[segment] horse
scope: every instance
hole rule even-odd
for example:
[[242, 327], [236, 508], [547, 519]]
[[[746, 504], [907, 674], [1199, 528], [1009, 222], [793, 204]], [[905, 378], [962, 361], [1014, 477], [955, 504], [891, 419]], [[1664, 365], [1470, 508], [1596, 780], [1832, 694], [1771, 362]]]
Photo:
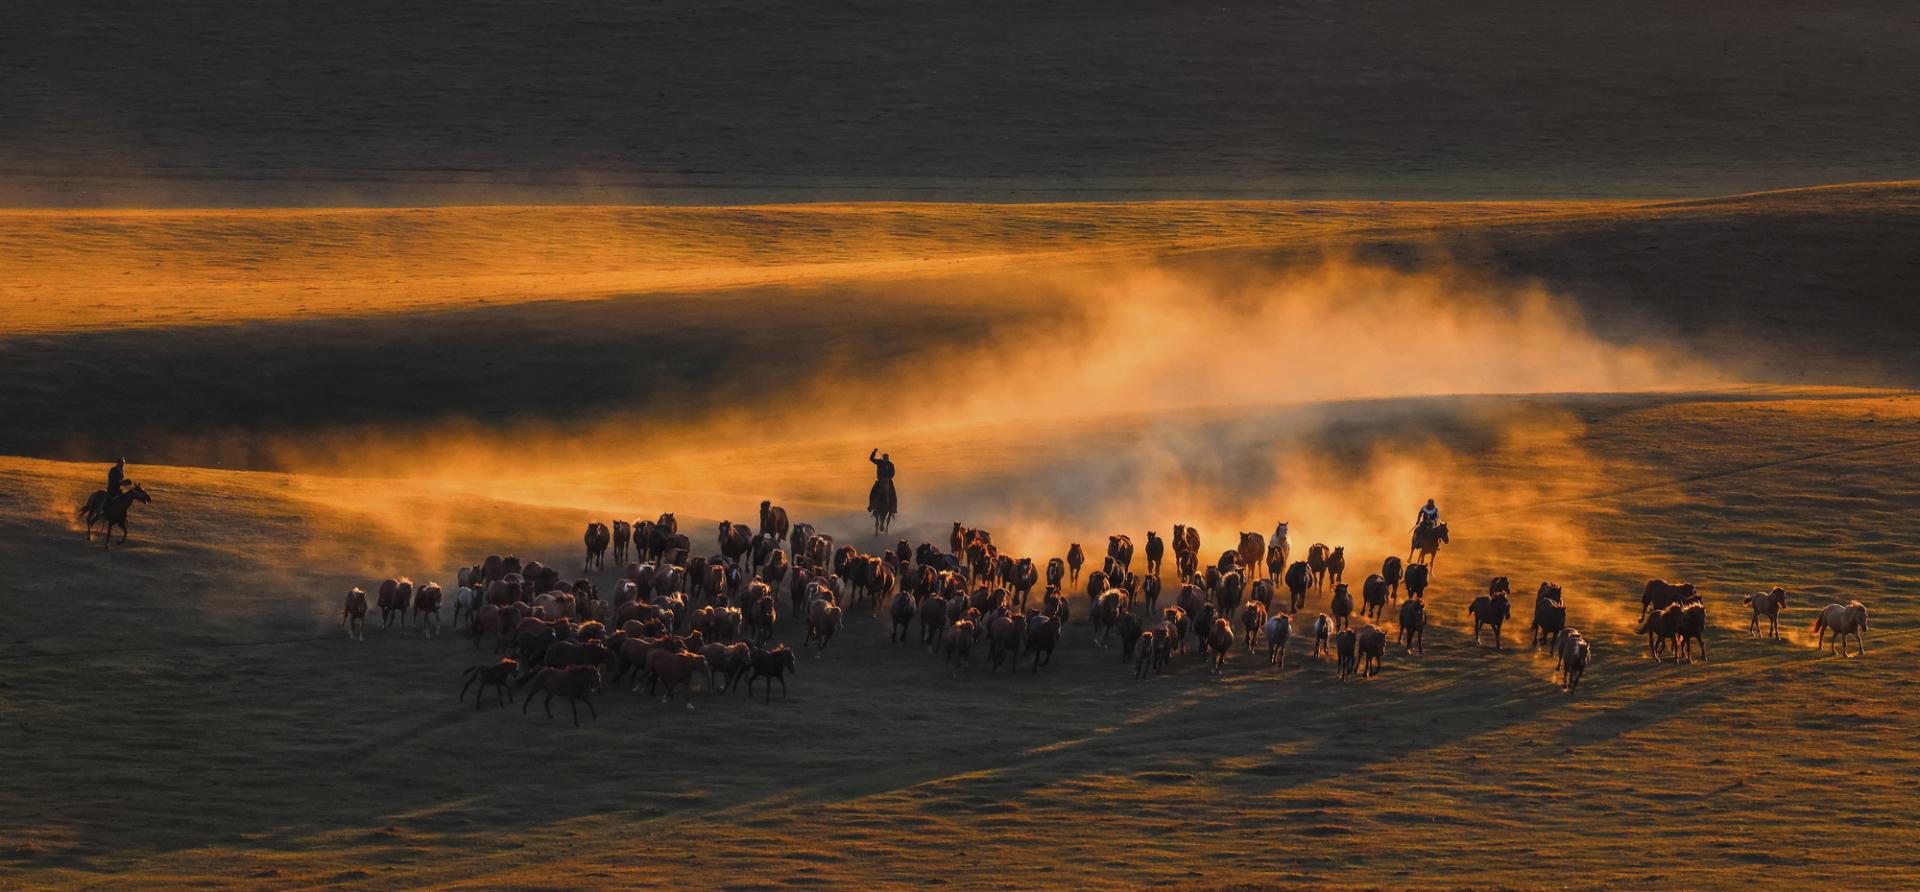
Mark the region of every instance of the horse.
[[1778, 620], [1779, 614], [1787, 605], [1786, 590], [1777, 585], [1768, 592], [1748, 595], [1743, 600], [1743, 604], [1751, 608], [1752, 614], [1749, 629], [1750, 637], [1758, 638], [1762, 637], [1759, 630], [1761, 618], [1766, 617], [1770, 625], [1769, 632], [1765, 637], [1772, 639], [1779, 639]]
[[503, 658], [492, 664], [475, 666], [464, 671], [463, 676], [466, 680], [461, 690], [459, 700], [463, 702], [469, 688], [477, 683], [479, 687], [475, 694], [476, 710], [482, 709], [485, 690], [490, 687], [496, 690], [497, 705], [503, 708], [513, 697], [511, 685], [518, 670], [518, 662], [510, 658]]
[[809, 604], [806, 635], [803, 643], [819, 642], [814, 656], [818, 659], [832, 637], [840, 628], [842, 620], [842, 609], [830, 600], [818, 599]]
[[1424, 565], [1416, 564], [1405, 568], [1403, 583], [1408, 593], [1410, 598], [1424, 599], [1424, 594], [1430, 583], [1430, 569]]
[[407, 623], [407, 617], [413, 594], [413, 583], [406, 577], [385, 579], [378, 588], [377, 604], [382, 614], [383, 628], [391, 627], [397, 616], [403, 628]]
[[1385, 578], [1379, 574], [1371, 574], [1363, 581], [1361, 618], [1379, 620], [1388, 601], [1389, 587]]
[[1422, 599], [1408, 598], [1401, 606], [1398, 619], [1400, 628], [1398, 639], [1405, 647], [1408, 653], [1424, 653], [1424, 628], [1426, 624], [1426, 616], [1425, 605]]
[[1267, 642], [1269, 663], [1284, 669], [1286, 648], [1291, 634], [1291, 617], [1285, 613], [1274, 613], [1267, 621], [1263, 631]]
[[1362, 676], [1370, 678], [1378, 673], [1383, 658], [1386, 639], [1384, 631], [1373, 625], [1368, 625], [1359, 629], [1354, 640], [1360, 661], [1360, 672]]
[[744, 524], [736, 524], [722, 520], [718, 527], [717, 546], [725, 558], [736, 566], [741, 566], [745, 555], [751, 550], [753, 538], [752, 530]]
[[1147, 532], [1144, 549], [1146, 564], [1146, 570], [1149, 575], [1156, 576], [1161, 572], [1165, 549], [1165, 541], [1159, 538], [1156, 532], [1151, 530]]
[[1284, 579], [1290, 598], [1289, 613], [1296, 613], [1305, 606], [1307, 590], [1313, 585], [1314, 574], [1309, 564], [1303, 560], [1292, 563], [1287, 569]]
[[1833, 646], [1829, 651], [1846, 657], [1845, 642], [1848, 637], [1854, 638], [1858, 646], [1857, 655], [1864, 655], [1864, 632], [1869, 630], [1868, 610], [1861, 602], [1854, 600], [1843, 605], [1835, 603], [1823, 608], [1811, 630], [1817, 635], [1815, 649], [1820, 649], [1830, 631], [1833, 635]]
[[1254, 649], [1254, 643], [1266, 623], [1267, 609], [1256, 600], [1248, 600], [1241, 610], [1240, 621], [1246, 650], [1251, 654]]
[[1337, 657], [1337, 677], [1344, 679], [1354, 675], [1358, 667], [1357, 650], [1357, 631], [1352, 629], [1347, 629], [1338, 633], [1333, 639], [1333, 647]]
[[1044, 665], [1049, 665], [1061, 635], [1062, 622], [1055, 617], [1042, 614], [1029, 616], [1025, 646], [1032, 658], [1030, 674], [1037, 674], [1038, 669]]
[[1324, 543], [1314, 543], [1308, 549], [1306, 561], [1310, 569], [1314, 590], [1323, 590], [1325, 585], [1328, 559], [1330, 555], [1330, 549]]
[[[740, 679], [751, 667], [750, 646], [745, 643], [708, 643], [699, 651], [705, 660], [709, 692], [723, 692], [735, 690]], [[724, 677], [725, 682], [716, 687], [716, 677]]]
[[[1682, 608], [1677, 604], [1669, 604], [1665, 609], [1651, 611], [1644, 615], [1635, 631], [1648, 636], [1649, 658], [1660, 661], [1659, 654], [1663, 643], [1676, 641], [1681, 618]], [[1676, 662], [1680, 658], [1676, 652]]]
[[1119, 590], [1107, 590], [1096, 600], [1090, 618], [1093, 643], [1103, 649], [1107, 647], [1113, 632], [1118, 624], [1121, 612], [1127, 596]]
[[1014, 661], [1013, 672], [1017, 675], [1017, 666], [1021, 649], [1027, 634], [1028, 619], [1024, 613], [1015, 613], [996, 616], [989, 620], [987, 634], [989, 646], [990, 671], [996, 675], [999, 668], [1010, 659]]
[[1402, 561], [1399, 557], [1391, 555], [1384, 559], [1380, 573], [1381, 578], [1385, 580], [1389, 587], [1389, 596], [1391, 600], [1397, 602], [1400, 585], [1404, 576], [1404, 566]]
[[1688, 663], [1692, 662], [1692, 645], [1699, 644], [1702, 662], [1706, 660], [1705, 629], [1705, 605], [1697, 601], [1676, 605], [1680, 612], [1680, 620], [1675, 630], [1681, 658]]
[[870, 489], [867, 511], [874, 519], [876, 536], [886, 534], [891, 522], [897, 514], [898, 504], [897, 490], [892, 479], [877, 479]]
[[[552, 720], [551, 701], [556, 695], [568, 698], [575, 728], [579, 727], [577, 707], [582, 702], [589, 706], [590, 714], [597, 722], [597, 713], [588, 696], [591, 691], [601, 686], [600, 668], [593, 666], [572, 666], [564, 669], [545, 667], [521, 679], [520, 686], [535, 685], [546, 693], [542, 706], [548, 718]], [[533, 692], [529, 692], [523, 703], [523, 715], [531, 704]]]
[[1234, 642], [1235, 634], [1229, 621], [1224, 616], [1213, 620], [1208, 629], [1206, 645], [1212, 661], [1211, 671], [1216, 677], [1223, 674], [1224, 662]]
[[1338, 630], [1348, 628], [1353, 606], [1353, 599], [1348, 586], [1344, 583], [1336, 584], [1330, 600], [1329, 609]]
[[1066, 563], [1069, 570], [1068, 580], [1069, 584], [1077, 583], [1085, 560], [1084, 552], [1080, 543], [1071, 543], [1066, 558]]
[[604, 569], [605, 555], [612, 540], [612, 535], [607, 525], [597, 522], [589, 522], [583, 536], [586, 552], [584, 570]]
[[1241, 564], [1250, 575], [1256, 574], [1264, 562], [1267, 550], [1265, 538], [1259, 533], [1242, 531], [1240, 535], [1238, 548]]
[[767, 680], [764, 702], [770, 703], [773, 682], [777, 680], [781, 685], [783, 700], [787, 695], [787, 684], [784, 678], [786, 673], [797, 672], [797, 663], [793, 651], [785, 645], [780, 645], [768, 650], [757, 649], [750, 650], [751, 675], [748, 681], [748, 695], [750, 699], [754, 683], [763, 678]]
[[368, 601], [366, 593], [356, 586], [346, 595], [341, 625], [348, 631], [350, 637], [361, 641], [365, 641], [365, 618], [368, 611]]
[[616, 566], [622, 566], [628, 563], [628, 557], [629, 545], [632, 539], [632, 529], [629, 523], [623, 520], [616, 520], [612, 523], [613, 549]]
[[1643, 610], [1641, 616], [1643, 620], [1650, 612], [1662, 610], [1671, 604], [1699, 599], [1693, 583], [1683, 583], [1671, 584], [1661, 579], [1648, 580], [1645, 587], [1642, 600]]
[[1591, 657], [1590, 643], [1576, 632], [1562, 640], [1560, 650], [1560, 671], [1562, 675], [1564, 690], [1570, 694], [1575, 691]]
[[1345, 563], [1344, 546], [1335, 546], [1326, 558], [1326, 567], [1327, 581], [1337, 584], [1343, 582]]
[[1313, 629], [1315, 640], [1313, 652], [1313, 658], [1320, 658], [1329, 645], [1330, 636], [1333, 630], [1333, 624], [1330, 618], [1325, 614], [1320, 614], [1315, 621]]
[[1118, 564], [1121, 570], [1130, 573], [1130, 568], [1134, 553], [1134, 546], [1130, 537], [1124, 534], [1109, 536], [1108, 557]]
[[686, 691], [685, 701], [689, 711], [694, 708], [691, 702], [692, 687], [691, 682], [694, 676], [706, 667], [706, 658], [700, 653], [671, 651], [666, 649], [656, 649], [648, 654], [646, 668], [650, 676], [649, 694], [657, 681], [665, 688], [663, 702], [670, 703], [676, 686]]
[[1500, 627], [1511, 615], [1510, 599], [1507, 592], [1494, 587], [1489, 594], [1477, 597], [1469, 606], [1468, 611], [1474, 618], [1474, 642], [1479, 644], [1482, 628], [1491, 627], [1495, 642], [1496, 649], [1501, 649]]
[[1268, 542], [1269, 565], [1274, 563], [1274, 557], [1277, 551], [1277, 563], [1284, 568], [1289, 562], [1290, 552], [1289, 523], [1285, 521], [1277, 522], [1275, 530]]
[[970, 620], [960, 619], [947, 628], [944, 635], [945, 649], [943, 662], [951, 671], [956, 668], [970, 671], [971, 660], [970, 655], [971, 645], [974, 638], [976, 625]]
[[910, 593], [903, 591], [895, 595], [889, 608], [891, 624], [890, 633], [890, 643], [901, 643], [907, 639], [916, 610], [914, 598]]
[[1409, 563], [1415, 562], [1417, 557], [1418, 562], [1431, 568], [1435, 563], [1440, 546], [1449, 542], [1447, 524], [1442, 522], [1429, 526], [1417, 527], [1412, 534], [1408, 559]]
[[116, 525], [122, 529], [121, 544], [125, 543], [129, 534], [127, 523], [131, 504], [136, 501], [151, 504], [152, 498], [139, 484], [129, 484], [129, 488], [117, 494], [110, 494], [104, 489], [96, 491], [77, 511], [77, 516], [86, 520], [86, 538], [90, 543], [94, 524], [104, 521], [103, 549], [110, 548], [112, 543], [111, 531]]
[[419, 588], [413, 603], [412, 612], [417, 615], [426, 638], [436, 637], [440, 628], [439, 612], [443, 596], [443, 589], [436, 583], [429, 583]]
[[759, 505], [760, 519], [760, 534], [765, 535], [770, 535], [778, 539], [788, 537], [791, 527], [790, 520], [784, 507], [772, 505], [769, 500], [763, 500]]
[[1557, 652], [1560, 637], [1565, 628], [1567, 612], [1562, 599], [1562, 588], [1550, 582], [1542, 582], [1537, 594], [1530, 626], [1533, 647], [1537, 649], [1544, 645]]

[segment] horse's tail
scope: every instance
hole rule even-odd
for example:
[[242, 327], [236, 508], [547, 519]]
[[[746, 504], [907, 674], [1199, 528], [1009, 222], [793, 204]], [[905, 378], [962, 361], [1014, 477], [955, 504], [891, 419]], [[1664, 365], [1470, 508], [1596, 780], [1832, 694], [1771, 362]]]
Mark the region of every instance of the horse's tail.
[[1821, 635], [1825, 629], [1825, 614], [1823, 610], [1821, 614], [1817, 615], [1815, 622], [1810, 632], [1817, 636]]

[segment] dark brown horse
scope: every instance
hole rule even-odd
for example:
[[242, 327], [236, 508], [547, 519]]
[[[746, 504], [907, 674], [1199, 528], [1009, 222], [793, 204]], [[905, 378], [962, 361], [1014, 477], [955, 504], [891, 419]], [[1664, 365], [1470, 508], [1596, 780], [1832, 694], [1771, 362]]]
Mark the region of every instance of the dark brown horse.
[[[601, 686], [600, 669], [595, 666], [573, 666], [564, 669], [545, 667], [523, 678], [519, 685], [524, 686], [531, 685], [545, 692], [543, 708], [549, 719], [553, 718], [551, 710], [551, 701], [556, 696], [562, 696], [568, 700], [575, 728], [579, 727], [577, 706], [582, 703], [588, 705], [591, 716], [597, 720], [597, 713], [588, 695]], [[531, 703], [534, 692], [530, 691], [523, 703], [523, 715]]]
[[1412, 534], [1408, 562], [1417, 561], [1431, 568], [1437, 559], [1437, 553], [1441, 546], [1449, 542], [1447, 523], [1438, 523], [1431, 526], [1417, 527]]
[[1511, 617], [1510, 598], [1508, 592], [1494, 588], [1490, 594], [1477, 597], [1469, 606], [1469, 612], [1474, 618], [1474, 641], [1478, 645], [1483, 628], [1490, 627], [1494, 637], [1496, 650], [1501, 648], [1500, 630], [1505, 620]]
[[110, 548], [112, 542], [111, 531], [117, 525], [122, 531], [121, 543], [125, 544], [129, 532], [127, 524], [131, 504], [136, 501], [151, 504], [152, 498], [139, 484], [129, 484], [129, 489], [112, 496], [104, 489], [96, 491], [78, 510], [77, 516], [86, 520], [86, 539], [91, 542], [92, 531], [95, 524], [104, 522], [103, 548]]
[[1779, 613], [1787, 607], [1787, 600], [1785, 588], [1776, 586], [1768, 592], [1749, 595], [1744, 598], [1743, 603], [1751, 608], [1752, 614], [1749, 629], [1750, 637], [1761, 638], [1760, 623], [1762, 616], [1768, 620], [1770, 627], [1766, 637], [1774, 639], [1779, 639], [1778, 622]]
[[1547, 646], [1550, 652], [1558, 653], [1560, 637], [1566, 628], [1566, 608], [1563, 601], [1561, 587], [1550, 582], [1543, 582], [1537, 594], [1530, 626], [1534, 648]]
[[475, 666], [464, 671], [463, 675], [466, 679], [459, 696], [462, 703], [468, 690], [477, 683], [479, 687], [476, 693], [476, 710], [482, 708], [484, 693], [490, 687], [496, 690], [497, 704], [503, 708], [513, 697], [511, 684], [518, 671], [518, 662], [510, 658], [503, 658], [492, 664]]
[[763, 500], [759, 505], [760, 523], [760, 533], [780, 539], [787, 537], [791, 529], [791, 523], [784, 507], [772, 505], [769, 500]]
[[586, 553], [584, 570], [604, 569], [605, 555], [612, 541], [612, 535], [608, 526], [598, 522], [590, 522], [587, 526], [583, 537]]
[[742, 565], [745, 555], [751, 550], [753, 538], [752, 529], [743, 524], [736, 524], [726, 521], [720, 521], [717, 545], [724, 557], [738, 567]]
[[365, 620], [368, 610], [368, 599], [365, 591], [355, 586], [346, 596], [343, 610], [342, 623], [351, 637], [363, 641], [365, 637]]
[[1313, 582], [1313, 587], [1317, 590], [1323, 590], [1326, 582], [1327, 565], [1331, 550], [1324, 543], [1314, 543], [1308, 549], [1306, 562], [1310, 569]]

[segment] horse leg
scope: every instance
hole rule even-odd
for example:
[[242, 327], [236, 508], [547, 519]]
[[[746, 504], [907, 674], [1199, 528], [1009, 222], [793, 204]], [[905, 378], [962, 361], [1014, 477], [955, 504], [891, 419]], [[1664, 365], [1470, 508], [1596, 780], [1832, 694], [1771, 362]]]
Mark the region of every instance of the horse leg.
[[568, 699], [574, 727], [579, 728], [577, 712], [578, 699], [570, 696]]

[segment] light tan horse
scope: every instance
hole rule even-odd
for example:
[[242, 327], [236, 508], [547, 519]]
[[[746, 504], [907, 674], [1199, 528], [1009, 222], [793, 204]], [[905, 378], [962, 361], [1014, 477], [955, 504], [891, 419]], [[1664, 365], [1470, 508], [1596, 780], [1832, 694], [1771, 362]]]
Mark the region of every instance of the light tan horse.
[[1780, 637], [1778, 629], [1778, 614], [1787, 607], [1786, 593], [1783, 587], [1776, 586], [1769, 592], [1752, 594], [1745, 597], [1742, 602], [1751, 608], [1752, 616], [1749, 629], [1750, 637], [1761, 637], [1759, 630], [1760, 622], [1763, 616], [1769, 620], [1770, 628], [1767, 638], [1777, 639]]
[[1830, 633], [1834, 635], [1831, 652], [1846, 657], [1845, 642], [1849, 636], [1854, 638], [1858, 646], [1857, 655], [1864, 655], [1864, 642], [1863, 633], [1869, 629], [1867, 608], [1860, 602], [1856, 600], [1845, 604], [1831, 604], [1822, 610], [1814, 624], [1813, 631], [1817, 635], [1816, 650], [1825, 644], [1825, 636]]

